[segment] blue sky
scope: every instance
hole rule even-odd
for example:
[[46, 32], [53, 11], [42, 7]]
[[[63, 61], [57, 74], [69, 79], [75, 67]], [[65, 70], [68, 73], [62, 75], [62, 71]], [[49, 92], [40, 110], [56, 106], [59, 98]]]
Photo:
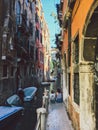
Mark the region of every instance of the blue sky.
[[46, 21], [47, 22], [50, 34], [50, 37], [51, 47], [55, 47], [55, 43], [54, 45], [55, 39], [55, 33], [59, 33], [59, 28], [58, 23], [55, 23], [55, 20], [53, 16], [51, 16], [51, 14], [55, 14], [56, 16], [56, 3], [59, 3], [60, 0], [41, 0], [42, 2], [43, 9]]

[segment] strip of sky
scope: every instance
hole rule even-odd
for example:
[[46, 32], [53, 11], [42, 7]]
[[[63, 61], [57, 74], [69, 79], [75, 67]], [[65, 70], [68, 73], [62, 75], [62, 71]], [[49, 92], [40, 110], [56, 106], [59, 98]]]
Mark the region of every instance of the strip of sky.
[[57, 16], [56, 7], [56, 3], [59, 3], [59, 0], [42, 0], [42, 4], [45, 17], [47, 23], [50, 31], [49, 30], [50, 34], [50, 37], [51, 47], [55, 47], [56, 46], [55, 43], [55, 34], [60, 32], [58, 32], [59, 29], [57, 20], [55, 18], [56, 14]]

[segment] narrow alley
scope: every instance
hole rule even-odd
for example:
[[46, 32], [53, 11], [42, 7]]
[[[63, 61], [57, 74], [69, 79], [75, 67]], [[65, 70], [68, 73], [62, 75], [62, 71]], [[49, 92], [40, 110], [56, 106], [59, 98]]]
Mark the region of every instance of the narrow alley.
[[[0, 0], [0, 130], [67, 130], [98, 130], [98, 0]], [[55, 95], [53, 100], [54, 104], [49, 103], [50, 96], [51, 94]], [[57, 104], [57, 98], [58, 96], [61, 102]]]
[[55, 104], [50, 104], [49, 107], [49, 113], [47, 118], [46, 129], [47, 130], [74, 130], [72, 126], [71, 120], [69, 118], [67, 112], [63, 103], [53, 103]]

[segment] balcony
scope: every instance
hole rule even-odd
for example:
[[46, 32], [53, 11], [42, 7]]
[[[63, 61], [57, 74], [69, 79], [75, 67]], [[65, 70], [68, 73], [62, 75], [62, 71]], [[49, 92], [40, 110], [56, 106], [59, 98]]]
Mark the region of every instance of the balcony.
[[57, 12], [59, 22], [60, 28], [62, 25], [62, 15], [63, 17], [62, 11], [63, 3], [59, 4], [56, 4]]
[[59, 11], [59, 12], [58, 16], [61, 21], [62, 19], [62, 15], [63, 17], [62, 11]]

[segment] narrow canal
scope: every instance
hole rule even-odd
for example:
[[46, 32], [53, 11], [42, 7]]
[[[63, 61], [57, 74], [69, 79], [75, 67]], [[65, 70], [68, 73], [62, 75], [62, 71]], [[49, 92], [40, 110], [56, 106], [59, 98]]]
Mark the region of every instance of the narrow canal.
[[42, 100], [43, 90], [41, 87], [37, 92], [36, 97], [30, 102], [25, 102], [23, 106], [24, 108], [24, 110], [22, 116], [18, 116], [14, 117], [15, 118], [8, 122], [10, 123], [6, 124], [5, 124], [3, 128], [0, 128], [0, 130], [34, 130], [35, 128], [37, 118], [36, 109], [42, 106]]
[[23, 115], [22, 116], [18, 116], [18, 114], [14, 119], [10, 119], [12, 120], [8, 122], [10, 123], [3, 125], [5, 126], [1, 129], [4, 130], [34, 130], [36, 122], [36, 107], [34, 107], [34, 103], [28, 102], [25, 104], [23, 105], [25, 105], [24, 108]]
[[[5, 124], [5, 126], [1, 129], [0, 130], [34, 130], [36, 125], [37, 118], [37, 114], [36, 111], [38, 107], [39, 109], [42, 105], [42, 99], [44, 91], [44, 88], [40, 87], [40, 90], [39, 88], [34, 99], [33, 100], [29, 102], [25, 102], [23, 106], [24, 107], [24, 111], [22, 116], [18, 116], [17, 118], [17, 116], [12, 120], [11, 120], [9, 124]], [[59, 86], [60, 88], [60, 82], [58, 78], [55, 82], [51, 82], [50, 86], [46, 87], [47, 90], [52, 91], [50, 90], [55, 90], [56, 93], [56, 90]]]

